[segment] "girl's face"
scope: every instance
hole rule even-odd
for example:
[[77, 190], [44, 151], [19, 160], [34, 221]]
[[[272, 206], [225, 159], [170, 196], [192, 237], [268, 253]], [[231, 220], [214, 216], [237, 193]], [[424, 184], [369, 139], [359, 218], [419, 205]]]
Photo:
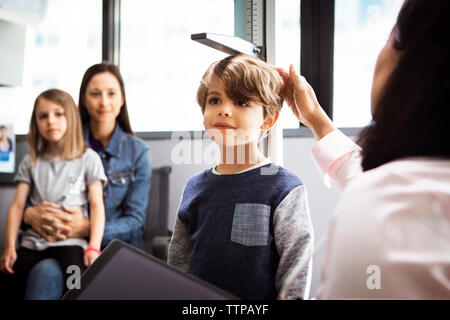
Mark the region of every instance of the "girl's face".
[[119, 82], [113, 74], [109, 72], [102, 72], [93, 76], [87, 85], [86, 92], [84, 99], [84, 103], [91, 118], [91, 121], [98, 123], [110, 123], [115, 122], [117, 117], [119, 114], [124, 102]]
[[67, 130], [67, 122], [64, 109], [62, 106], [52, 101], [48, 100], [44, 98], [40, 98], [36, 110], [36, 115], [37, 125], [39, 132], [44, 139], [51, 143], [61, 142], [64, 137]]
[[211, 73], [206, 80], [208, 84], [208, 90], [204, 112], [204, 125], [205, 129], [212, 139], [221, 146], [228, 147], [252, 143], [257, 143], [260, 136], [261, 130], [265, 130], [269, 128], [272, 123], [273, 119], [269, 117], [264, 118], [263, 106], [259, 103], [247, 101], [233, 101], [226, 93], [220, 79]]

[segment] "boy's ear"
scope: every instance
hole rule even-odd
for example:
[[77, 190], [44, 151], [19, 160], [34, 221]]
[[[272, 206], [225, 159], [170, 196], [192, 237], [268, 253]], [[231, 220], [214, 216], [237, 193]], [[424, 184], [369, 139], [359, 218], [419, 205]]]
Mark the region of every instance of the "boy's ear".
[[267, 116], [263, 123], [263, 124], [261, 127], [261, 129], [268, 130], [272, 128], [274, 126], [277, 121], [279, 117], [279, 111], [276, 111], [273, 115], [269, 116]]

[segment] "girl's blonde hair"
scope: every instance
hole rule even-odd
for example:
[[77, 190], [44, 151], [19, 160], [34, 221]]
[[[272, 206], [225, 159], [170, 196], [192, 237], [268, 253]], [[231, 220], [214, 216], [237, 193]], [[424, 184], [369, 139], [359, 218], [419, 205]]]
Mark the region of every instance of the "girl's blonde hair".
[[243, 54], [230, 56], [212, 64], [205, 73], [200, 83], [197, 93], [197, 101], [204, 113], [206, 103], [206, 99], [208, 92], [208, 84], [206, 79], [212, 72], [221, 80], [227, 95], [234, 101], [253, 101], [263, 105], [264, 113], [264, 117], [274, 115], [276, 112], [281, 110], [284, 100], [283, 81], [278, 72], [265, 62], [259, 59]]
[[47, 152], [49, 146], [48, 141], [43, 138], [38, 129], [36, 113], [40, 100], [45, 99], [53, 102], [59, 105], [64, 109], [64, 113], [67, 123], [67, 129], [63, 138], [64, 140], [64, 149], [62, 157], [63, 160], [71, 160], [82, 156], [86, 150], [86, 146], [84, 141], [80, 116], [76, 105], [72, 97], [65, 91], [57, 89], [50, 89], [43, 92], [37, 97], [35, 101], [31, 118], [28, 139], [29, 150], [32, 163], [34, 163], [41, 156]]

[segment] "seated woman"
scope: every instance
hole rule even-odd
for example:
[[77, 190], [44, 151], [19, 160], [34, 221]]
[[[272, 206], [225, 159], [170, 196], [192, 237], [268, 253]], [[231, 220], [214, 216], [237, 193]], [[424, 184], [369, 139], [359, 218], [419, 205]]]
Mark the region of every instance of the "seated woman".
[[[106, 214], [106, 221], [102, 244], [102, 250], [112, 239], [119, 239], [140, 249], [144, 249], [143, 236], [151, 177], [151, 155], [148, 146], [141, 140], [136, 137], [131, 128], [128, 115], [123, 79], [117, 66], [109, 63], [102, 63], [91, 66], [85, 73], [81, 83], [79, 99], [79, 109], [83, 125], [84, 138], [87, 144], [100, 155], [108, 179], [108, 183], [104, 190], [104, 199]], [[57, 205], [46, 202], [36, 207], [30, 207], [25, 210], [24, 221], [47, 239], [51, 241], [73, 237], [89, 237], [89, 222], [77, 209], [72, 209], [68, 212], [61, 211]], [[44, 260], [32, 269], [27, 284], [26, 299], [59, 299], [63, 288], [61, 272], [65, 272], [52, 260]]]

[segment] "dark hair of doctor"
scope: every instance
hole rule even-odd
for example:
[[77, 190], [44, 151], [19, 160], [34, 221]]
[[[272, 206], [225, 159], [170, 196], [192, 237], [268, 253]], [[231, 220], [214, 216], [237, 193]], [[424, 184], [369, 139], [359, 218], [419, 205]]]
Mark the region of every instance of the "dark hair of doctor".
[[372, 101], [373, 122], [361, 132], [358, 143], [362, 148], [362, 164], [364, 172], [394, 160], [409, 157], [425, 157], [450, 158], [450, 143], [442, 143], [444, 138], [448, 136], [448, 124], [450, 117], [450, 83], [449, 79], [450, 71], [450, 1], [444, 0], [408, 0], [404, 3], [392, 32], [393, 41], [392, 46], [400, 55], [397, 64], [381, 90], [379, 97], [376, 102]]

